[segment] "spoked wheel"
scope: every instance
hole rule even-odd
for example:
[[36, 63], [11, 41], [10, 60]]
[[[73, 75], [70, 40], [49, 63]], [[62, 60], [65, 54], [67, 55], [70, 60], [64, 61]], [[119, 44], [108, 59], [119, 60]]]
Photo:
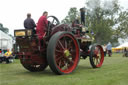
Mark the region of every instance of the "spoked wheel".
[[52, 71], [56, 73], [57, 74], [68, 74], [74, 71], [77, 66], [77, 65], [79, 61], [79, 54], [80, 54], [79, 50], [79, 46], [77, 41], [71, 33], [67, 32], [58, 32], [52, 36], [49, 42], [47, 50], [47, 57], [48, 63]]
[[97, 68], [102, 66], [104, 59], [104, 55], [103, 48], [99, 45], [93, 45], [90, 52], [90, 62], [93, 68]]
[[47, 62], [43, 62], [43, 64], [39, 65], [33, 65], [35, 64], [31, 65], [26, 63], [24, 63], [22, 59], [20, 59], [22, 66], [26, 69], [32, 72], [37, 72], [45, 70], [45, 69], [48, 65]]

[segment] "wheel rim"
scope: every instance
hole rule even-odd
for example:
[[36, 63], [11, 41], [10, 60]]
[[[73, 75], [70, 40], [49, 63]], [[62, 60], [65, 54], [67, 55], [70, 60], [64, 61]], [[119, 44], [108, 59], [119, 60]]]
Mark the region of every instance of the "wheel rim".
[[104, 59], [104, 55], [103, 50], [100, 46], [97, 46], [95, 47], [93, 53], [94, 51], [93, 58], [94, 65], [96, 65], [96, 67], [101, 67], [103, 63]]
[[66, 34], [62, 35], [58, 40], [55, 48], [55, 62], [57, 67], [61, 72], [68, 73], [72, 72], [76, 67], [79, 60], [79, 48], [77, 42], [72, 35], [68, 34]]

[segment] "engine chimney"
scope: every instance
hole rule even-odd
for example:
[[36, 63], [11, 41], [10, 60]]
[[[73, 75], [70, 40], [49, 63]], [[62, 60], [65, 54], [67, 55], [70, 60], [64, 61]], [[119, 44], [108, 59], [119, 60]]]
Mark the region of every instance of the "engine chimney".
[[81, 21], [81, 24], [85, 26], [85, 8], [80, 8]]

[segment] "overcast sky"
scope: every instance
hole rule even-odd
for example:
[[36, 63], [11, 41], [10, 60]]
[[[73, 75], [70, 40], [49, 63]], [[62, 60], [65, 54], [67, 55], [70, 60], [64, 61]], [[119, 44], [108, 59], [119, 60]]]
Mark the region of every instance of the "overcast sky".
[[[33, 14], [32, 15], [32, 18], [35, 20], [36, 24], [39, 18], [42, 14], [44, 11], [48, 11], [49, 13], [49, 15], [53, 15], [57, 17], [60, 20], [64, 19], [67, 14], [67, 13], [71, 7], [77, 7], [78, 9], [85, 6], [85, 1], [87, 0], [0, 0], [0, 23], [2, 23], [4, 27], [10, 28], [9, 29], [9, 33], [13, 35], [14, 28], [15, 29], [24, 29], [23, 24], [24, 19], [26, 18], [26, 14], [29, 13]], [[119, 1], [121, 5], [122, 6], [126, 9], [128, 9], [128, 0], [119, 0]]]

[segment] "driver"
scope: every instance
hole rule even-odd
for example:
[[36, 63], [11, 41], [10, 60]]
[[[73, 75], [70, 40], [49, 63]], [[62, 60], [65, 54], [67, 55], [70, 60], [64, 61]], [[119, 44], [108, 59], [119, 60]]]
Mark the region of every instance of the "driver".
[[45, 32], [47, 31], [48, 25], [48, 19], [47, 21], [48, 12], [46, 10], [41, 17], [39, 19], [37, 24], [36, 31], [40, 40], [42, 38], [45, 36]]

